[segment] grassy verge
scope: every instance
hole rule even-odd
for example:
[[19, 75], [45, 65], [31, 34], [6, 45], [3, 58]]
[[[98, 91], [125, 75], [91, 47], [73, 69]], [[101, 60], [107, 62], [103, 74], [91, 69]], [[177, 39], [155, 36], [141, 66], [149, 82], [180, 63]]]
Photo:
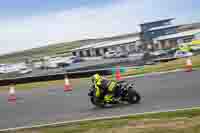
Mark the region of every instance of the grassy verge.
[[69, 55], [71, 55], [71, 54], [70, 50], [78, 47], [82, 46], [82, 41], [74, 41], [72, 42], [67, 42], [55, 44], [52, 44], [50, 45], [37, 48], [35, 48], [27, 50], [16, 52], [0, 56], [0, 62], [3, 63], [13, 63], [22, 62], [26, 60], [27, 59], [36, 60], [44, 57], [47, 56], [59, 55], [60, 54], [65, 53]]
[[[127, 76], [141, 74], [153, 72], [155, 72], [168, 71], [178, 69], [185, 68], [186, 63], [186, 59], [182, 58], [180, 59], [179, 59], [172, 61], [164, 63], [162, 63], [155, 65], [144, 66], [144, 68], [138, 69], [131, 69], [127, 71], [127, 72], [123, 74], [123, 76]], [[190, 59], [192, 59], [193, 68], [200, 68], [200, 55], [196, 56], [194, 56]]]
[[[54, 80], [56, 81], [40, 82], [31, 83], [23, 84], [18, 84], [15, 86], [16, 90], [22, 91], [26, 90], [41, 89], [46, 89], [50, 87], [64, 87], [64, 80]], [[75, 88], [87, 87], [89, 82], [88, 83], [88, 78], [84, 78], [80, 79], [71, 79], [70, 82], [74, 89]], [[0, 86], [0, 92], [8, 91], [9, 87], [10, 86]]]
[[158, 113], [150, 114], [138, 115], [121, 118], [106, 120], [99, 120], [83, 122], [59, 126], [49, 127], [40, 128], [36, 129], [31, 129], [15, 131], [15, 133], [26, 133], [30, 132], [39, 133], [103, 133], [101, 132], [108, 133], [145, 133], [169, 133], [167, 132], [174, 133], [183, 133], [181, 132], [195, 133], [200, 132], [200, 109], [189, 109], [191, 110], [178, 111], [170, 112]]
[[[153, 72], [167, 71], [172, 70], [178, 69], [180, 68], [184, 68], [186, 60], [184, 59], [180, 59], [172, 61], [166, 63], [162, 63], [155, 65], [148, 66], [144, 66], [144, 68], [140, 69], [130, 69], [126, 72], [121, 76], [128, 76], [142, 74]], [[39, 82], [35, 83], [21, 84], [16, 86], [16, 89], [21, 90], [28, 90], [36, 88], [38, 89], [42, 88], [46, 88], [56, 86], [63, 86], [64, 84], [64, 80], [55, 80], [57, 81]], [[89, 87], [87, 86], [89, 78], [85, 78], [83, 79], [71, 79], [70, 81], [73, 87], [74, 85], [75, 87], [76, 88], [80, 88], [84, 86]], [[195, 68], [200, 68], [200, 55], [192, 57], [192, 61], [194, 69]], [[3, 91], [8, 89], [8, 86], [3, 86], [5, 87], [0, 87], [0, 91]], [[112, 76], [108, 76], [108, 78], [112, 78]], [[86, 81], [87, 79], [87, 83]]]

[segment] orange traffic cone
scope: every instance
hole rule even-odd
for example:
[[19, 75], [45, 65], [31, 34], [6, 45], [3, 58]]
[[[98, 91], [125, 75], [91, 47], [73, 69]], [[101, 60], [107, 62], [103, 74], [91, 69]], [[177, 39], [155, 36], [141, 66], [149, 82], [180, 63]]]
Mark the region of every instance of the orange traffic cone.
[[116, 80], [121, 80], [120, 67], [117, 67], [116, 70]]
[[191, 72], [192, 70], [192, 62], [190, 58], [189, 57], [186, 61], [186, 72]]
[[72, 86], [70, 84], [67, 76], [65, 76], [65, 77], [64, 81], [65, 79], [64, 90], [65, 92], [70, 91], [72, 91]]
[[9, 89], [9, 91], [8, 102], [15, 102], [17, 98], [16, 97], [15, 92], [15, 88], [13, 84]]

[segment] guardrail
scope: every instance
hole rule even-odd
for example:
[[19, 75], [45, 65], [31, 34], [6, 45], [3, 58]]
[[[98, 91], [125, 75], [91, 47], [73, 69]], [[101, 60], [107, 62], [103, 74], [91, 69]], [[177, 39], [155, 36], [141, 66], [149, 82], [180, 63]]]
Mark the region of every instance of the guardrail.
[[[36, 82], [46, 81], [59, 80], [64, 79], [64, 78], [67, 74], [68, 78], [74, 79], [72, 78], [84, 78], [89, 77], [96, 73], [98, 73], [102, 75], [111, 75], [112, 73], [113, 68], [104, 68], [94, 69], [93, 66], [89, 66], [91, 67], [87, 68], [91, 70], [86, 70], [82, 69], [78, 70], [74, 69], [75, 71], [71, 70], [73, 71], [68, 70], [65, 72], [53, 74], [42, 75], [32, 76], [23, 77], [11, 78], [0, 80], [0, 86], [5, 86], [13, 84], [20, 84]], [[159, 59], [153, 60], [153, 62], [165, 62], [177, 59], [175, 58], [161, 58]], [[126, 69], [134, 68], [136, 69], [141, 67], [123, 67]], [[127, 61], [126, 59], [125, 62]]]
[[168, 58], [162, 58], [152, 60], [155, 62], [166, 62], [175, 60], [178, 59], [174, 57], [170, 57]]
[[[113, 68], [105, 68], [103, 69], [99, 69], [87, 70], [87, 71], [85, 70], [70, 72], [61, 73], [53, 74], [42, 75], [34, 76], [21, 77], [15, 78], [11, 78], [0, 80], [0, 86], [4, 86], [14, 84], [20, 84], [36, 82], [46, 81], [59, 80], [64, 79], [65, 75], [66, 76], [71, 79], [78, 78], [84, 78], [92, 76], [94, 74], [98, 73], [105, 76], [106, 75], [111, 75], [113, 71]], [[133, 67], [124, 67], [124, 69], [137, 69], [142, 67], [140, 66], [137, 66]]]
[[112, 69], [96, 69], [98, 70], [83, 71], [69, 72], [53, 74], [48, 75], [32, 76], [23, 77], [11, 78], [0, 80], [0, 86], [4, 86], [14, 84], [21, 84], [34, 82], [49, 81], [54, 80], [58, 80], [65, 79], [63, 78], [67, 75], [70, 78], [82, 78], [89, 77], [96, 73], [98, 73], [102, 75], [108, 75], [112, 73], [111, 70]]

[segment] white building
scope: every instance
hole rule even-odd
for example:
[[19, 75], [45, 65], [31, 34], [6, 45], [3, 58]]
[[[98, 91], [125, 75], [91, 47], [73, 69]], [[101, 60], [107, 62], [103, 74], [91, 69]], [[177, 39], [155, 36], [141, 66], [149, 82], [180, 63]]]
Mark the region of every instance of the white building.
[[178, 44], [183, 43], [191, 42], [194, 37], [195, 34], [200, 33], [200, 29], [192, 29], [194, 30], [189, 30], [181, 32], [174, 34], [162, 36], [155, 38], [154, 39], [154, 45], [156, 48], [157, 49], [170, 48], [177, 47]]
[[134, 52], [138, 51], [138, 46], [139, 46], [141, 42], [140, 43], [140, 38], [139, 33], [138, 35], [131, 37], [127, 37], [129, 38], [113, 41], [106, 41], [94, 44], [87, 45], [79, 48], [73, 49], [72, 52], [74, 56], [86, 57], [97, 56], [102, 56], [108, 51], [112, 50], [121, 51]]
[[163, 20], [159, 20], [157, 21], [140, 24], [141, 30], [142, 31], [133, 34], [125, 39], [121, 39], [114, 41], [106, 41], [77, 48], [72, 50], [72, 54], [75, 56], [85, 57], [98, 56], [102, 56], [109, 50], [118, 50], [127, 51], [130, 53], [138, 52], [138, 50], [149, 51], [156, 51], [156, 50], [173, 48], [177, 47], [177, 44], [191, 41], [196, 33], [200, 32], [200, 23], [187, 24], [181, 25], [175, 25], [170, 22], [174, 19], [165, 19]]

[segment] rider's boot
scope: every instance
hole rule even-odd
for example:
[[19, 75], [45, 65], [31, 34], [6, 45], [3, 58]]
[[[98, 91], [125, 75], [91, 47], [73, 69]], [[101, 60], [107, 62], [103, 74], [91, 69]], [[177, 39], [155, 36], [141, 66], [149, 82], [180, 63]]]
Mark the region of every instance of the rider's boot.
[[107, 104], [112, 104], [114, 99], [113, 100], [113, 95], [105, 95], [104, 100]]

